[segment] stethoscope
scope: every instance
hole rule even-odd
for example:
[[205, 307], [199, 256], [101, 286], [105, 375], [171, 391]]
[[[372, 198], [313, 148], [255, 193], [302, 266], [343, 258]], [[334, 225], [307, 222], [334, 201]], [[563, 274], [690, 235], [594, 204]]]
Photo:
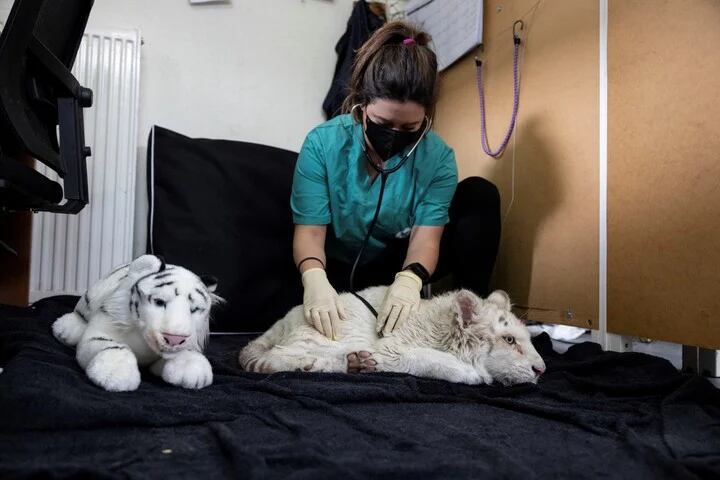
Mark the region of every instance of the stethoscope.
[[[389, 175], [399, 170], [407, 161], [414, 152], [419, 144], [425, 137], [432, 125], [432, 118], [426, 117], [426, 126], [421, 135], [409, 151], [402, 156], [397, 164], [390, 168], [386, 168], [373, 162], [368, 151], [367, 151], [364, 133], [364, 129], [361, 129], [362, 135], [360, 143], [366, 158], [368, 162], [379, 175], [381, 183], [378, 201], [373, 218], [370, 223], [366, 234], [352, 267], [349, 279], [350, 292], [355, 296], [377, 317], [378, 313], [369, 302], [356, 292], [354, 288], [354, 281], [355, 273], [371, 235], [375, 227], [380, 211], [386, 183]], [[350, 112], [351, 118], [353, 115], [353, 111], [362, 104], [356, 104], [351, 108]]]

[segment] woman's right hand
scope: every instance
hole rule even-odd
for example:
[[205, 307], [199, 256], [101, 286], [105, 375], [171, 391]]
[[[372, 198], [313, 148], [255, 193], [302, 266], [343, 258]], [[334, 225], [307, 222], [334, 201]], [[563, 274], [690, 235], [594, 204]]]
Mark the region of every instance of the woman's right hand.
[[331, 339], [336, 340], [340, 339], [340, 321], [346, 318], [344, 307], [337, 293], [328, 280], [324, 268], [311, 268], [302, 273], [302, 281], [304, 288], [304, 295], [303, 302], [305, 320], [321, 333]]

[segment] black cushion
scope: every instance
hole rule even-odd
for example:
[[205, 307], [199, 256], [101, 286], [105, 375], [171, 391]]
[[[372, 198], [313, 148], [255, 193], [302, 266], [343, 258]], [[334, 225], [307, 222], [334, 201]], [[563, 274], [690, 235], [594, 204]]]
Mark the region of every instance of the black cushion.
[[227, 300], [227, 305], [216, 310], [212, 326], [213, 331], [263, 331], [284, 315], [293, 306], [302, 302], [302, 288], [292, 257], [293, 224], [289, 202], [294, 167], [297, 153], [264, 145], [235, 141], [190, 138], [157, 126], [151, 131], [148, 149], [148, 181], [150, 205], [148, 224], [148, 252], [163, 256], [167, 262], [184, 266], [199, 274], [211, 274], [219, 279], [218, 293]]

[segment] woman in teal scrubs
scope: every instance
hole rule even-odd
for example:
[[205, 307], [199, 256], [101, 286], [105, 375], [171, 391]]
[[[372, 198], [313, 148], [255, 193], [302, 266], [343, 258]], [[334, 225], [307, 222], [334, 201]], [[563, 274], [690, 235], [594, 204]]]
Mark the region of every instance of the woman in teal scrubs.
[[468, 288], [485, 296], [497, 253], [500, 234], [500, 204], [497, 189], [488, 181], [478, 177], [467, 178], [459, 184], [454, 152], [430, 128], [437, 96], [437, 63], [435, 55], [428, 46], [428, 35], [403, 22], [390, 22], [376, 31], [357, 53], [343, 114], [316, 127], [306, 137], [296, 165], [291, 200], [295, 229], [293, 248], [295, 261], [302, 275], [306, 320], [329, 338], [337, 338], [337, 324], [346, 314], [336, 291], [349, 290], [350, 272], [375, 214], [382, 181], [379, 169], [390, 170], [402, 163], [400, 168], [388, 175], [378, 219], [361, 258], [353, 286], [357, 290], [374, 285], [389, 285], [383, 304], [378, 312], [377, 331], [388, 336], [419, 304], [422, 284], [452, 272], [458, 287]]

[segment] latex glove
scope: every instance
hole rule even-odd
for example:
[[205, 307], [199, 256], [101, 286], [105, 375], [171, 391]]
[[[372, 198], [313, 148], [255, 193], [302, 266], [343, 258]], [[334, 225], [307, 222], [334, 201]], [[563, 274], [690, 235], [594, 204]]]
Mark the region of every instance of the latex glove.
[[382, 331], [382, 335], [386, 336], [392, 333], [394, 329], [401, 325], [406, 319], [408, 315], [417, 309], [420, 303], [420, 291], [422, 287], [422, 280], [416, 275], [409, 271], [402, 271], [396, 274], [394, 283], [388, 288], [376, 325], [376, 330], [378, 334]]
[[344, 307], [336, 291], [329, 282], [324, 269], [320, 268], [312, 268], [305, 271], [302, 275], [302, 281], [304, 288], [304, 300], [303, 298], [305, 320], [317, 330], [328, 338], [335, 340], [339, 340], [339, 321], [346, 318]]

